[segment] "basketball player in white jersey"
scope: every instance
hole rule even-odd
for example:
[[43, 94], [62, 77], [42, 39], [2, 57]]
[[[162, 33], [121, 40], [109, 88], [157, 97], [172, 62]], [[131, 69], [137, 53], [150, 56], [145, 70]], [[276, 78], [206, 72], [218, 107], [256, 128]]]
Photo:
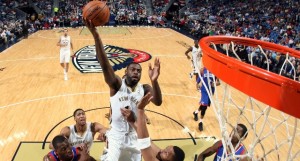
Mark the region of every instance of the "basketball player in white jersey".
[[61, 36], [57, 44], [57, 46], [60, 46], [60, 64], [64, 70], [64, 80], [68, 80], [68, 74], [67, 76], [68, 71], [70, 58], [71, 54], [71, 49], [73, 52], [73, 45], [70, 36], [68, 34], [68, 30], [66, 29], [64, 29], [64, 35]]
[[[99, 133], [97, 140], [105, 141], [105, 134], [107, 130], [108, 129], [99, 123], [95, 122], [91, 123], [86, 121], [86, 117], [85, 113], [83, 109], [76, 109], [73, 114], [76, 124], [74, 125], [64, 127], [61, 131], [60, 134], [66, 137], [71, 146], [78, 147], [78, 146], [82, 146], [82, 144], [86, 144], [88, 148], [89, 151], [91, 147], [96, 133]], [[50, 148], [52, 149], [53, 148], [52, 144], [50, 144]]]
[[[193, 70], [190, 74], [190, 78], [194, 77], [193, 76], [193, 75], [197, 75], [197, 72], [195, 67], [196, 67], [200, 68], [199, 64], [201, 60], [202, 53], [201, 53], [202, 51], [198, 44], [198, 41], [196, 40], [194, 40], [194, 46], [192, 46], [185, 52], [185, 56], [186, 55], [188, 59], [191, 59], [193, 68]], [[192, 57], [189, 56], [188, 53], [191, 52]], [[196, 78], [197, 80], [197, 77]]]
[[86, 26], [88, 27], [92, 34], [95, 40], [96, 52], [98, 60], [102, 68], [105, 80], [108, 85], [110, 89], [111, 116], [111, 128], [106, 134], [108, 147], [104, 153], [101, 157], [102, 161], [141, 161], [141, 153], [137, 145], [137, 134], [134, 129], [121, 114], [121, 108], [127, 108], [133, 111], [137, 118], [137, 104], [142, 98], [146, 93], [150, 92], [153, 97], [152, 101], [155, 105], [160, 106], [162, 101], [161, 91], [157, 80], [160, 73], [160, 61], [156, 57], [153, 68], [150, 63], [148, 72], [152, 84], [152, 88], [149, 84], [141, 84], [139, 83], [141, 76], [142, 69], [140, 64], [134, 63], [129, 64], [126, 69], [124, 79], [122, 79], [116, 75], [111, 65], [110, 64], [106, 54], [99, 34], [94, 26], [91, 22], [85, 22]]

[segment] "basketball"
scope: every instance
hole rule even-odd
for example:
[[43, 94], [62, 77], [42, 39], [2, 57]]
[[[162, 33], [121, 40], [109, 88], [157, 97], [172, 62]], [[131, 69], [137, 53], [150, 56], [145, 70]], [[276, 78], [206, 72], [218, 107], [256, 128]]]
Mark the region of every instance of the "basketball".
[[83, 18], [86, 20], [91, 20], [92, 24], [95, 26], [99, 26], [104, 25], [109, 21], [110, 13], [109, 8], [106, 4], [106, 2], [102, 1], [91, 1], [84, 6], [83, 11]]

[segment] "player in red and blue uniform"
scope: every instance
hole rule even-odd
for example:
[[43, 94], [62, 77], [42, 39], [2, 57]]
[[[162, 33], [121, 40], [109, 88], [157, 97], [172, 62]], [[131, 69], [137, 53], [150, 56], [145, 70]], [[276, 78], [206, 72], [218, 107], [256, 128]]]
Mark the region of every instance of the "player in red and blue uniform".
[[[244, 155], [248, 152], [247, 151], [245, 147], [242, 143], [241, 141], [245, 139], [247, 136], [248, 132], [247, 127], [243, 124], [237, 124], [237, 126], [233, 133], [232, 134], [231, 143], [235, 150], [234, 154], [237, 155]], [[224, 150], [224, 145], [223, 145], [221, 140], [217, 142], [212, 146], [208, 148], [200, 154], [197, 161], [204, 161], [206, 157], [208, 157], [215, 153], [216, 153], [215, 158], [214, 156], [214, 161], [219, 161], [223, 160], [229, 155], [233, 155], [229, 148], [225, 148], [227, 149], [226, 153]], [[243, 157], [245, 158], [238, 158], [235, 160], [243, 161], [247, 161], [248, 159], [248, 157]]]
[[[202, 75], [199, 77], [197, 79], [197, 84], [202, 83], [202, 84], [200, 88], [201, 96], [199, 104], [200, 105], [198, 109], [197, 110], [193, 112], [195, 122], [196, 121], [198, 121], [198, 112], [202, 111], [201, 112], [200, 123], [199, 121], [198, 127], [200, 131], [203, 131], [203, 119], [208, 106], [210, 106], [211, 102], [210, 97], [209, 99], [209, 94], [206, 89], [204, 85], [205, 84], [208, 90], [212, 90], [208, 92], [211, 92], [211, 95], [213, 95], [215, 90], [214, 83], [213, 83], [215, 78], [216, 82], [216, 85], [219, 85], [219, 82], [217, 78], [205, 68], [202, 68], [200, 74]], [[202, 77], [203, 81], [204, 82], [202, 82], [200, 77]], [[211, 86], [211, 89], [210, 88]]]
[[68, 143], [68, 139], [61, 135], [57, 135], [52, 141], [52, 144], [54, 148], [54, 150], [50, 152], [45, 156], [44, 155], [43, 161], [96, 161], [94, 158], [89, 155], [87, 146], [84, 144], [81, 146], [76, 148], [71, 146], [69, 142]]
[[[78, 153], [79, 153], [77, 148], [73, 147], [72, 147], [71, 151], [72, 153], [73, 154], [69, 153], [70, 155], [70, 157], [60, 157], [63, 158], [68, 158], [70, 159], [73, 161], [78, 161]], [[48, 155], [50, 159], [51, 160], [60, 161], [59, 156], [58, 158], [58, 154], [56, 154], [56, 152], [54, 150], [50, 152], [49, 151]], [[72, 155], [72, 159], [71, 159], [71, 155]]]

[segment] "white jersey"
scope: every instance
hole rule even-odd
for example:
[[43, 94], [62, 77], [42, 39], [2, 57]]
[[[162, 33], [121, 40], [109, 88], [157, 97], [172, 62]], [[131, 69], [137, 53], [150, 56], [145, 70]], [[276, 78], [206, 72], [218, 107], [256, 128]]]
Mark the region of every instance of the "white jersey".
[[71, 146], [75, 146], [80, 144], [83, 143], [87, 143], [87, 146], [90, 151], [90, 147], [91, 148], [93, 141], [93, 135], [91, 129], [91, 123], [89, 122], [87, 122], [87, 128], [84, 134], [82, 135], [84, 136], [80, 136], [76, 133], [75, 129], [75, 125], [73, 125], [69, 126], [70, 130], [70, 135], [68, 140], [71, 145]]
[[111, 124], [111, 129], [112, 131], [121, 132], [130, 132], [134, 131], [133, 127], [131, 127], [124, 117], [122, 115], [120, 109], [129, 106], [129, 108], [133, 111], [136, 116], [137, 114], [137, 105], [144, 95], [144, 89], [142, 84], [138, 84], [132, 92], [131, 88], [126, 85], [125, 80], [126, 79], [122, 79], [122, 84], [119, 90], [114, 96], [110, 97], [111, 109], [112, 109]]
[[192, 58], [193, 72], [196, 73], [197, 73], [197, 69], [200, 69], [202, 65], [200, 57], [201, 52], [201, 48], [200, 47], [196, 48], [194, 45], [192, 48]]
[[192, 48], [192, 60], [195, 64], [196, 61], [199, 61], [200, 53], [201, 53], [201, 49], [200, 47], [196, 48], [194, 45]]
[[71, 40], [70, 36], [61, 36], [60, 40], [60, 44], [62, 45], [66, 45], [67, 46], [62, 46], [60, 49], [60, 51], [70, 51], [71, 47]]

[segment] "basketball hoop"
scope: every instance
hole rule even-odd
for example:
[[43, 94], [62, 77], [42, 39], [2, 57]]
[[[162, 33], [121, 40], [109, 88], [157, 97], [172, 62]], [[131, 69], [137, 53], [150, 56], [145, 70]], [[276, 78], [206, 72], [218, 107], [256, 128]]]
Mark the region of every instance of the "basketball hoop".
[[[207, 69], [222, 81], [221, 86], [215, 89], [215, 95], [212, 94], [210, 85], [216, 84], [215, 80], [207, 87], [205, 87], [209, 94], [213, 108], [218, 120], [222, 136], [222, 141], [225, 151], [234, 151], [236, 147], [232, 146], [229, 133], [240, 122], [244, 123], [248, 129], [248, 137], [244, 142], [248, 152], [246, 155], [224, 154], [224, 160], [234, 160], [239, 158], [248, 157], [254, 160], [295, 160], [300, 159], [300, 126], [298, 126], [300, 115], [300, 82], [295, 81], [295, 67], [290, 60], [300, 59], [300, 52], [290, 48], [267, 42], [246, 38], [238, 37], [216, 36], [201, 38], [199, 44], [203, 52], [202, 62]], [[243, 45], [250, 48], [259, 53], [260, 58], [266, 62], [266, 70], [253, 65], [253, 53], [249, 54], [250, 64], [241, 61], [241, 59], [235, 51], [236, 45]], [[269, 71], [269, 60], [265, 51], [281, 53], [286, 55], [285, 60], [278, 74]], [[290, 78], [280, 75], [284, 72], [284, 67], [292, 65], [293, 74]], [[223, 45], [225, 53], [221, 53], [217, 51], [217, 45]]]

